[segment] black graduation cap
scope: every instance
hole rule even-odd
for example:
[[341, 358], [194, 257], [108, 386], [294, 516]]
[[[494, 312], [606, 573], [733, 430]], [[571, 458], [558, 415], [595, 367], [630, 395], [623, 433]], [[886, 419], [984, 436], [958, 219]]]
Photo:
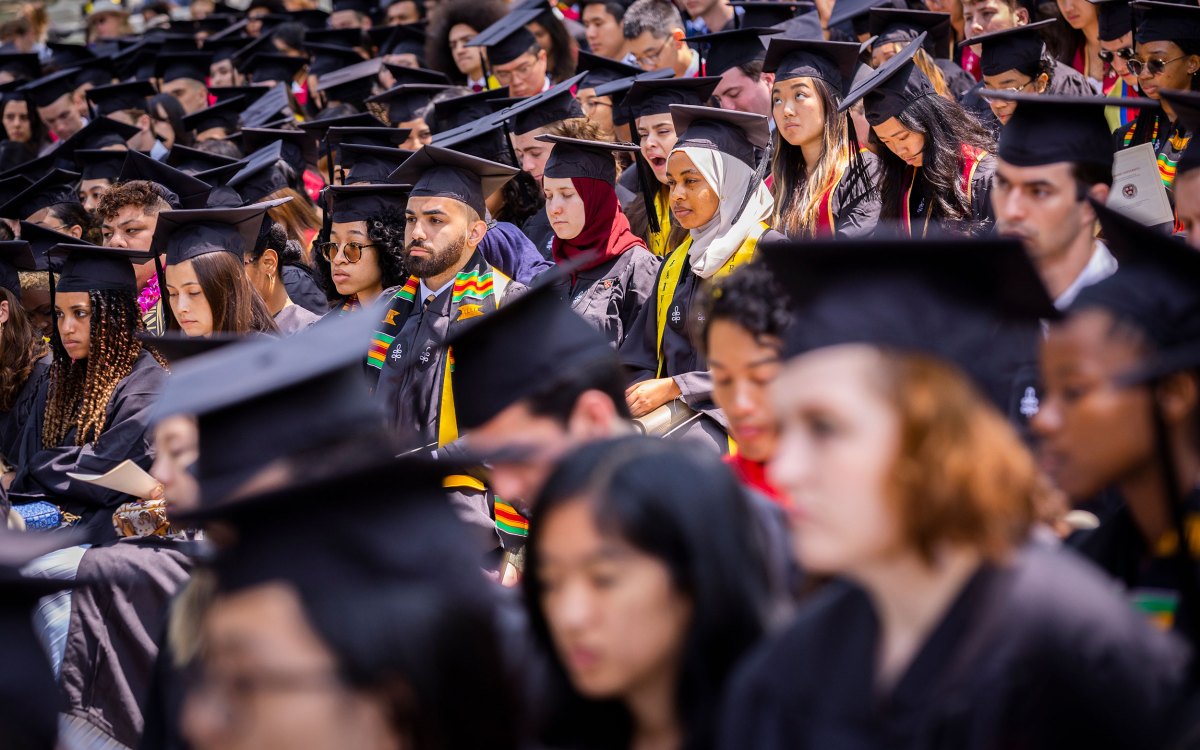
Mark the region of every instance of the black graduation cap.
[[616, 80], [639, 76], [642, 72], [640, 68], [586, 52], [580, 51], [578, 55], [576, 71], [588, 74], [579, 84], [579, 89], [594, 89], [599, 86]]
[[580, 118], [584, 116], [582, 109], [571, 92], [572, 88], [579, 84], [587, 74], [581, 73], [556, 85], [545, 91], [512, 104], [497, 113], [497, 118], [509, 121], [512, 134], [520, 135], [568, 119]]
[[486, 47], [488, 64], [493, 66], [509, 63], [534, 48], [537, 43], [532, 33], [525, 27], [536, 19], [543, 12], [539, 9], [514, 9], [499, 20], [479, 33], [466, 46]]
[[720, 77], [698, 77], [694, 78], [639, 78], [632, 85], [623, 100], [623, 107], [629, 112], [631, 122], [641, 117], [670, 113], [672, 105], [704, 105], [710, 100], [716, 87], [720, 82]]
[[97, 115], [105, 115], [124, 110], [147, 110], [147, 99], [153, 96], [157, 93], [152, 85], [147, 81], [135, 81], [91, 88], [85, 94], [95, 109]]
[[82, 180], [93, 180], [104, 179], [113, 182], [117, 180], [126, 157], [126, 152], [118, 150], [104, 150], [85, 149], [74, 152], [75, 161], [79, 168]]
[[167, 32], [159, 36], [157, 40], [161, 46], [161, 52], [164, 54], [184, 54], [195, 53], [200, 50], [200, 45], [193, 33], [171, 33]]
[[279, 82], [265, 94], [253, 102], [242, 111], [240, 121], [241, 127], [262, 127], [267, 123], [276, 121], [283, 116], [292, 116], [289, 94], [290, 87], [287, 82]]
[[22, 86], [18, 91], [25, 93], [35, 107], [46, 107], [52, 104], [64, 95], [72, 94], [77, 87], [76, 80], [77, 68], [69, 68], [43, 77]]
[[253, 56], [239, 69], [254, 82], [260, 84], [270, 81], [283, 82], [291, 82], [295, 76], [307, 63], [307, 59], [303, 57], [295, 57], [280, 53], [261, 53]]
[[263, 33], [249, 42], [243, 47], [235, 52], [232, 57], [234, 65], [240, 71], [250, 58], [258, 54], [267, 53], [278, 52], [278, 48], [274, 44], [271, 35]]
[[96, 58], [78, 71], [75, 82], [77, 87], [90, 83], [93, 87], [112, 85], [117, 78], [116, 65], [113, 56], [107, 55]]
[[409, 84], [432, 84], [451, 85], [451, 81], [444, 73], [424, 68], [415, 68], [383, 62], [383, 67], [388, 70], [395, 82], [394, 86]]
[[41, 76], [41, 64], [37, 53], [24, 53], [6, 52], [0, 54], [0, 72], [6, 72], [17, 78], [28, 81], [36, 79]]
[[1133, 16], [1128, 0], [1090, 0], [1097, 9], [1099, 40], [1104, 41], [1116, 41], [1133, 30]]
[[938, 95], [928, 78], [912, 59], [924, 43], [926, 36], [922, 33], [918, 38], [882, 65], [866, 78], [855, 82], [839, 107], [839, 112], [845, 112], [859, 100], [863, 100], [866, 119], [873, 127], [901, 114], [912, 102], [924, 97]]
[[373, 14], [375, 10], [375, 3], [371, 0], [334, 0], [332, 4], [332, 12], [345, 11], [352, 11], [369, 16]]
[[766, 53], [766, 42], [763, 37], [781, 33], [779, 29], [758, 29], [749, 27], [694, 36], [688, 39], [689, 43], [699, 44], [704, 54], [705, 74], [709, 76], [720, 76], [725, 72], [735, 67], [756, 61], [762, 61]]
[[79, 203], [76, 187], [80, 178], [80, 174], [56, 168], [2, 205], [0, 205], [0, 217], [16, 220], [24, 220], [45, 208], [62, 203]]
[[457, 152], [514, 166], [519, 165], [502, 124], [491, 119], [484, 119], [435, 135], [432, 140], [433, 145], [453, 150]]
[[384, 104], [387, 108], [389, 122], [394, 125], [416, 119], [419, 112], [430, 104], [433, 98], [443, 91], [451, 90], [450, 86], [434, 84], [402, 84], [366, 99], [367, 102]]
[[276, 191], [289, 186], [289, 180], [280, 163], [283, 151], [282, 144], [278, 141], [250, 155], [243, 161], [244, 167], [228, 181], [228, 187], [233, 188], [247, 201], [261, 201]]
[[363, 101], [370, 101], [369, 97], [375, 89], [381, 64], [379, 58], [363, 60], [320, 77], [318, 81], [318, 89], [329, 101], [346, 102], [361, 106]]
[[1058, 23], [1058, 19], [1048, 19], [1039, 22], [985, 34], [963, 41], [958, 47], [981, 45], [980, 61], [981, 71], [984, 75], [993, 76], [1014, 70], [1035, 78], [1039, 69], [1045, 45], [1042, 33]]
[[220, 128], [225, 130], [227, 134], [237, 130], [240, 113], [249, 106], [243, 97], [234, 97], [197, 111], [183, 118], [182, 123], [184, 128], [195, 133], [200, 133], [211, 129]]
[[204, 41], [203, 51], [212, 55], [212, 64], [226, 60], [232, 60], [238, 52], [254, 41], [248, 36], [230, 36], [219, 39], [210, 38]]
[[213, 87], [209, 89], [209, 93], [214, 97], [215, 103], [219, 103], [235, 97], [242, 97], [247, 101], [247, 107], [269, 92], [271, 88], [260, 86], [229, 86], [225, 87]]
[[23, 174], [13, 174], [0, 180], [0, 203], [5, 203], [18, 195], [28, 188], [34, 182], [30, 178]]
[[785, 352], [791, 356], [838, 344], [861, 343], [932, 355], [958, 365], [984, 384], [994, 382], [997, 356], [1006, 356], [994, 343], [992, 334], [1002, 324], [1035, 328], [1040, 320], [1060, 317], [1022, 245], [1016, 240], [976, 239], [971, 244], [971, 253], [964, 253], [960, 240], [888, 241], [877, 239], [862, 242], [816, 241], [768, 243], [760, 249], [761, 257], [785, 290], [797, 318], [786, 335]]
[[[418, 21], [418, 23], [398, 25], [378, 28], [380, 32], [390, 30], [389, 34], [381, 41], [377, 42], [379, 56], [413, 54], [421, 64], [425, 64], [425, 39], [427, 31], [427, 24]], [[379, 39], [368, 30], [368, 35], [374, 40]]]
[[0, 241], [0, 287], [7, 289], [20, 299], [21, 295], [21, 286], [18, 271], [37, 271], [37, 264], [29, 243], [24, 240], [13, 240], [11, 241]]
[[293, 22], [302, 24], [308, 31], [318, 31], [326, 29], [328, 25], [329, 13], [323, 10], [313, 8], [279, 14], [269, 14], [265, 18], [272, 19], [277, 18], [284, 22]]
[[441, 133], [489, 118], [493, 114], [488, 102], [508, 97], [508, 87], [500, 88], [434, 102], [431, 122], [428, 123], [433, 133]]
[[49, 250], [51, 258], [60, 257], [64, 258], [55, 288], [56, 292], [83, 292], [109, 290], [122, 291], [136, 294], [138, 289], [133, 264], [150, 260], [153, 256], [149, 252], [82, 244], [74, 238], [71, 244], [56, 245]]
[[159, 213], [150, 252], [157, 254], [166, 253], [166, 265], [174, 265], [201, 255], [216, 252], [227, 252], [241, 258], [255, 247], [267, 211], [276, 201], [237, 208], [228, 208], [164, 211]]
[[393, 147], [383, 147], [366, 145], [342, 144], [340, 151], [341, 156], [340, 164], [347, 172], [344, 179], [344, 184], [349, 185], [368, 183], [385, 183], [389, 181], [389, 175], [396, 171], [414, 152]]
[[808, 2], [785, 2], [781, 0], [730, 0], [729, 5], [735, 9], [740, 8], [744, 11], [737, 19], [739, 27], [752, 28], [760, 28], [775, 27], [785, 23], [794, 18], [799, 11], [807, 11], [813, 9], [813, 4]]
[[382, 128], [386, 127], [379, 119], [368, 113], [356, 113], [356, 114], [339, 117], [319, 118], [308, 120], [297, 125], [301, 130], [310, 134], [317, 140], [323, 140], [331, 129], [338, 127], [355, 127]]
[[616, 176], [614, 152], [622, 151], [631, 153], [639, 151], [638, 145], [627, 143], [595, 141], [545, 134], [540, 134], [534, 140], [553, 144], [553, 148], [548, 159], [543, 173], [544, 177], [561, 178], [587, 177], [603, 180], [615, 186]]
[[[21, 240], [28, 242], [34, 257], [37, 270], [47, 270], [50, 262], [49, 251], [57, 245], [66, 245], [84, 243], [84, 240], [37, 225], [24, 221], [19, 221], [19, 235]], [[56, 269], [61, 259], [56, 259]]]
[[72, 156], [76, 150], [99, 149], [115, 146], [125, 147], [127, 140], [139, 134], [140, 128], [107, 117], [97, 117], [64, 141], [51, 154], [59, 167], [68, 168], [75, 166]]
[[119, 181], [142, 180], [154, 183], [165, 189], [167, 193], [163, 198], [174, 208], [190, 209], [204, 207], [210, 188], [206, 183], [175, 168], [136, 151], [128, 151], [119, 176]]
[[678, 139], [674, 148], [692, 147], [715, 150], [735, 157], [754, 169], [758, 164], [757, 154], [768, 146], [770, 141], [769, 117], [756, 114], [710, 107], [673, 104], [670, 109]]
[[50, 50], [51, 54], [47, 67], [57, 70], [80, 66], [89, 63], [95, 59], [96, 55], [86, 45], [58, 42], [48, 42], [46, 46]]
[[326, 139], [330, 145], [352, 144], [394, 148], [407, 141], [411, 132], [407, 129], [389, 128], [381, 126], [367, 127], [344, 127], [338, 126], [327, 129]]
[[1154, 2], [1146, 0], [1134, 0], [1130, 4], [1134, 17], [1134, 35], [1137, 45], [1155, 41], [1200, 41], [1200, 7], [1169, 2]]
[[[36, 159], [34, 152], [27, 144], [14, 141], [0, 141], [0, 175], [5, 175], [16, 170]], [[0, 202], [6, 199], [0, 193]], [[9, 179], [6, 175], [3, 179]]]
[[850, 87], [859, 61], [861, 45], [851, 42], [835, 42], [820, 40], [798, 40], [776, 37], [770, 41], [763, 67], [764, 71], [774, 73], [777, 82], [800, 77], [816, 78], [822, 80], [834, 90], [844, 95]]
[[361, 53], [352, 48], [332, 45], [305, 43], [305, 51], [313, 56], [308, 73], [319, 78], [360, 62], [364, 59]]
[[337, 29], [325, 28], [317, 30], [310, 30], [305, 33], [304, 39], [306, 47], [309, 43], [348, 49], [352, 49], [356, 47], [364, 47], [367, 42], [362, 29], [356, 27], [352, 28], [341, 28]]
[[982, 90], [981, 94], [987, 98], [1019, 103], [1010, 120], [1000, 132], [997, 154], [1004, 161], [1015, 166], [1024, 167], [1056, 163], [1090, 163], [1111, 167], [1115, 148], [1104, 112], [1108, 106], [1153, 108], [1158, 102], [1139, 98], [1088, 97]]
[[171, 367], [173, 375], [180, 363], [216, 350], [228, 345], [245, 341], [247, 336], [234, 334], [215, 332], [207, 336], [188, 336], [180, 332], [169, 332], [159, 337], [142, 333], [138, 336], [146, 346], [161, 355]]
[[178, 79], [191, 79], [204, 84], [207, 80], [212, 60], [212, 55], [200, 52], [192, 53], [163, 54], [158, 57], [155, 64], [155, 77], [159, 78], [164, 85]]
[[935, 12], [924, 10], [903, 9], [884, 7], [871, 8], [868, 14], [868, 32], [873, 38], [871, 42], [872, 46], [890, 43], [906, 45], [924, 32], [928, 34], [926, 41], [928, 51], [938, 58], [945, 58], [949, 54], [951, 27], [949, 13]]
[[119, 76], [124, 79], [147, 80], [155, 77], [155, 65], [159, 48], [157, 44], [149, 42], [144, 42], [128, 49], [114, 57]]
[[612, 110], [614, 125], [627, 125], [632, 118], [628, 108], [625, 104], [627, 94], [636, 81], [640, 79], [649, 80], [673, 78], [673, 72], [669, 67], [651, 72], [618, 80], [596, 86], [595, 96], [606, 96], [610, 98], [613, 104]]
[[839, 26], [847, 22], [855, 22], [855, 34], [867, 33], [867, 17], [871, 9], [877, 7], [891, 7], [901, 9], [908, 7], [903, 0], [836, 0], [828, 22], [829, 27]]
[[620, 370], [619, 360], [603, 336], [576, 313], [557, 295], [554, 285], [541, 285], [514, 301], [462, 329], [446, 342], [453, 348], [455, 367], [452, 384], [457, 421], [461, 430], [475, 429], [506, 408], [536, 393], [555, 378], [602, 369]]
[[367, 220], [371, 217], [389, 209], [403, 212], [411, 190], [411, 185], [398, 183], [392, 184], [331, 185], [325, 189], [332, 203], [332, 223], [344, 223]]
[[463, 154], [433, 145], [425, 145], [389, 177], [394, 182], [412, 184], [411, 197], [449, 197], [470, 206], [481, 217], [486, 215], [485, 199], [501, 188], [518, 173], [519, 169], [489, 160]]
[[252, 154], [276, 142], [280, 142], [282, 146], [282, 159], [301, 172], [310, 165], [315, 165], [319, 158], [315, 139], [310, 133], [300, 130], [272, 128], [243, 128], [240, 134], [243, 153]]
[[187, 174], [194, 174], [219, 167], [237, 163], [237, 159], [211, 153], [179, 144], [175, 144], [169, 151], [164, 163]]

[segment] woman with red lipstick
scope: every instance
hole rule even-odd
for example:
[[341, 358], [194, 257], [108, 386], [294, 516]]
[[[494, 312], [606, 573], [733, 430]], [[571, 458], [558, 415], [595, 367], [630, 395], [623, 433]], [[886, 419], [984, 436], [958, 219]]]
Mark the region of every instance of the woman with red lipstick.
[[528, 544], [524, 596], [534, 641], [549, 661], [548, 703], [538, 737], [545, 746], [613, 750], [648, 748], [702, 750], [713, 746], [717, 714], [725, 683], [737, 661], [764, 633], [770, 606], [753, 509], [731, 474], [714, 458], [696, 454], [685, 446], [642, 436], [591, 443], [566, 458], [551, 476], [535, 505]]
[[150, 463], [148, 424], [151, 407], [167, 376], [163, 361], [140, 341], [137, 334], [144, 329], [136, 297], [137, 288], [132, 259], [144, 260], [146, 254], [88, 245], [58, 246], [67, 257], [57, 281], [54, 305], [57, 322], [50, 335], [53, 361], [44, 387], [19, 438], [12, 462], [17, 468], [15, 474], [4, 478], [14, 507], [44, 500], [61, 509], [63, 525], [74, 524], [94, 534], [93, 541], [114, 537], [112, 511], [133, 497], [71, 478], [70, 473], [103, 474], [128, 459], [147, 469]]

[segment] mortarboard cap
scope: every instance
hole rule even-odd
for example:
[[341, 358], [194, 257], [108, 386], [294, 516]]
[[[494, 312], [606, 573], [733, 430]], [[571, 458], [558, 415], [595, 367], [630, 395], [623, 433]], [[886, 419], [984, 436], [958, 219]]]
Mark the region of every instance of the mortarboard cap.
[[228, 181], [227, 186], [234, 189], [248, 202], [257, 202], [290, 185], [289, 179], [281, 162], [283, 150], [282, 143], [277, 141], [252, 154], [242, 161], [243, 168]]
[[282, 53], [260, 53], [250, 57], [240, 69], [246, 75], [256, 84], [260, 85], [269, 82], [291, 82], [295, 76], [307, 63], [306, 58], [290, 56]]
[[617, 174], [615, 164], [614, 153], [620, 151], [632, 153], [638, 151], [639, 147], [635, 144], [585, 140], [547, 134], [537, 135], [536, 140], [553, 144], [553, 148], [547, 161], [543, 173], [543, 177], [560, 178], [586, 177], [602, 180], [615, 186]]
[[59, 71], [89, 63], [95, 59], [96, 55], [84, 45], [59, 42], [48, 42], [46, 46], [51, 52], [47, 67]]
[[808, 2], [784, 2], [780, 0], [730, 0], [729, 5], [736, 9], [740, 8], [743, 12], [738, 19], [739, 26], [746, 28], [759, 28], [776, 27], [786, 23], [792, 19], [801, 11], [807, 11], [813, 9], [813, 4]]
[[21, 294], [21, 286], [18, 271], [32, 271], [37, 270], [37, 264], [29, 243], [24, 240], [13, 240], [11, 241], [0, 241], [0, 287], [8, 290], [20, 300]]
[[863, 34], [867, 33], [868, 14], [873, 7], [890, 7], [900, 9], [908, 8], [904, 0], [836, 0], [828, 21], [828, 27], [839, 26], [848, 22], [854, 22], [856, 34]]
[[175, 209], [187, 209], [204, 207], [210, 188], [206, 183], [175, 168], [136, 151], [128, 151], [119, 176], [119, 181], [142, 180], [154, 183], [165, 191], [161, 196]]
[[460, 153], [436, 146], [426, 145], [410, 157], [390, 178], [393, 182], [412, 184], [410, 196], [415, 197], [449, 197], [473, 208], [480, 217], [486, 216], [485, 200], [515, 176], [521, 170], [500, 163]]
[[949, 13], [887, 7], [875, 7], [868, 12], [868, 32], [873, 38], [871, 42], [872, 46], [891, 43], [906, 45], [922, 34], [926, 33], [926, 49], [937, 58], [946, 58], [950, 52], [951, 17]]
[[309, 67], [309, 74], [319, 78], [332, 74], [337, 71], [363, 61], [363, 55], [353, 48], [323, 44], [305, 43], [305, 51], [312, 55], [312, 61]]
[[514, 166], [518, 165], [511, 143], [505, 133], [501, 122], [497, 122], [493, 119], [483, 119], [436, 135], [432, 139], [433, 145], [453, 150], [457, 152]]
[[7, 52], [0, 54], [0, 72], [8, 73], [18, 79], [29, 81], [41, 77], [41, 64], [37, 53], [21, 53]]
[[64, 258], [55, 288], [56, 292], [82, 292], [112, 290], [136, 294], [138, 289], [133, 264], [143, 262], [153, 257], [149, 252], [82, 244], [75, 238], [72, 244], [57, 245], [49, 250], [51, 258], [60, 257]]
[[58, 166], [69, 169], [75, 166], [71, 155], [78, 149], [100, 149], [117, 146], [124, 150], [127, 140], [139, 134], [139, 128], [108, 117], [98, 117], [61, 143], [50, 155]]
[[194, 174], [219, 167], [236, 164], [238, 160], [178, 144], [174, 144], [163, 163], [187, 174]]
[[627, 94], [637, 80], [651, 80], [672, 78], [673, 72], [670, 68], [666, 68], [614, 81], [597, 86], [595, 90], [595, 96], [606, 96], [611, 99], [614, 125], [627, 125], [632, 117], [625, 103]]
[[191, 79], [204, 84], [207, 80], [212, 60], [212, 54], [196, 52], [191, 53], [163, 54], [157, 58], [155, 65], [155, 77], [159, 78], [164, 85], [178, 79]]
[[349, 49], [366, 46], [367, 41], [362, 29], [357, 27], [336, 29], [328, 28], [310, 30], [304, 34], [305, 45], [314, 44]]
[[386, 105], [389, 123], [394, 126], [417, 119], [420, 111], [427, 107], [437, 95], [453, 87], [435, 84], [404, 84], [365, 99], [368, 102]]
[[184, 117], [181, 122], [186, 130], [196, 133], [200, 133], [213, 129], [224, 129], [227, 135], [237, 130], [239, 117], [242, 112], [248, 105], [245, 99], [241, 97], [234, 97], [197, 111]]
[[79, 203], [76, 187], [80, 174], [56, 168], [2, 205], [0, 205], [0, 217], [16, 220], [25, 220], [42, 209], [63, 203]]
[[79, 169], [82, 181], [103, 179], [112, 182], [117, 180], [126, 157], [126, 152], [119, 150], [107, 150], [81, 149], [74, 153], [75, 162]]
[[157, 38], [157, 42], [161, 45], [159, 50], [164, 54], [186, 54], [199, 52], [200, 46], [193, 33], [164, 33]]
[[720, 76], [732, 68], [752, 62], [761, 61], [765, 58], [767, 42], [764, 37], [780, 33], [779, 29], [740, 28], [690, 37], [687, 41], [701, 45], [705, 64], [705, 75], [710, 76]]
[[403, 212], [411, 189], [411, 185], [395, 183], [387, 185], [377, 184], [330, 186], [326, 188], [332, 203], [332, 223], [342, 223], [364, 221], [387, 210]]
[[754, 170], [758, 163], [757, 154], [770, 144], [770, 130], [767, 116], [718, 108], [676, 104], [671, 106], [671, 113], [678, 139], [673, 150], [688, 147], [714, 150], [738, 158]]
[[541, 13], [542, 9], [513, 9], [509, 13], [474, 37], [466, 46], [486, 47], [488, 64], [493, 66], [506, 64], [535, 48], [537, 44], [535, 37], [527, 30], [526, 26], [536, 20]]
[[317, 163], [318, 157], [316, 140], [311, 134], [301, 130], [266, 128], [243, 128], [240, 134], [240, 139], [243, 153], [252, 154], [276, 142], [282, 145], [282, 159], [300, 172]]
[[307, 31], [318, 31], [326, 29], [328, 25], [329, 14], [323, 10], [312, 8], [278, 14], [268, 14], [265, 18], [271, 21], [299, 23], [304, 26]]
[[158, 336], [139, 334], [141, 341], [149, 348], [161, 355], [168, 362], [173, 372], [180, 363], [216, 350], [228, 345], [245, 341], [247, 336], [234, 334], [215, 332], [207, 336], [188, 336], [179, 331]]
[[414, 152], [392, 147], [350, 144], [342, 144], [340, 151], [340, 164], [347, 172], [344, 179], [344, 184], [349, 185], [368, 183], [389, 183], [389, 175], [397, 170]]
[[525, 98], [497, 112], [497, 118], [509, 121], [511, 132], [517, 136], [564, 120], [584, 117], [581, 107], [571, 92], [573, 88], [579, 84], [587, 73], [582, 73], [565, 80], [545, 91], [530, 97]]
[[369, 16], [373, 14], [376, 6], [373, 0], [333, 0], [332, 7], [332, 12], [347, 11], [352, 11]]
[[316, 139], [320, 140], [325, 138], [327, 133], [335, 127], [357, 127], [380, 128], [386, 127], [379, 119], [368, 113], [356, 113], [356, 114], [339, 117], [323, 118], [308, 120], [297, 125], [301, 130], [310, 134]]
[[589, 53], [580, 51], [578, 55], [576, 72], [588, 74], [579, 84], [579, 89], [595, 89], [597, 86], [617, 80], [638, 76], [642, 73], [640, 68]]
[[775, 37], [770, 41], [763, 67], [764, 71], [774, 73], [777, 82], [800, 77], [818, 78], [829, 85], [831, 89], [841, 95], [845, 94], [850, 87], [856, 69], [859, 63], [860, 45], [852, 42], [835, 42], [820, 40], [799, 40]]
[[[1130, 3], [1134, 19], [1134, 39], [1138, 45], [1156, 41], [1169, 41], [1200, 42], [1200, 7], [1170, 2], [1154, 2], [1147, 0], [1135, 0]], [[1183, 45], [1191, 49], [1194, 45]]]
[[989, 99], [1017, 102], [1016, 110], [1000, 133], [997, 154], [1002, 160], [1015, 166], [1025, 167], [1056, 163], [1088, 163], [1111, 167], [1115, 148], [1105, 116], [1105, 108], [1111, 106], [1158, 106], [1143, 99], [1127, 99], [1099, 96], [1085, 97], [983, 90], [980, 94]]
[[212, 55], [211, 62], [213, 64], [227, 60], [233, 60], [237, 53], [254, 41], [250, 38], [245, 36], [231, 36], [218, 39], [210, 38], [206, 40], [202, 48], [204, 52]]
[[370, 97], [375, 88], [382, 60], [376, 58], [358, 62], [327, 74], [318, 80], [318, 89], [329, 101], [347, 102], [361, 106], [363, 101], [371, 101]]
[[91, 88], [84, 94], [94, 107], [97, 115], [108, 115], [115, 112], [126, 110], [135, 110], [148, 111], [147, 99], [153, 96], [157, 93], [152, 85], [147, 81], [135, 81]]
[[451, 85], [451, 81], [444, 73], [424, 68], [414, 68], [384, 62], [382, 66], [388, 70], [395, 82], [393, 86], [408, 84], [430, 84]]
[[[26, 143], [5, 140], [0, 142], [0, 174], [6, 175], [11, 172], [36, 159], [36, 156]], [[0, 192], [0, 203], [7, 199]]]
[[1128, 0], [1090, 0], [1095, 7], [1098, 18], [1098, 31], [1100, 40], [1110, 42], [1119, 40], [1126, 34], [1131, 33], [1133, 29], [1133, 16]]
[[619, 360], [603, 336], [577, 314], [559, 297], [553, 284], [540, 286], [463, 329], [446, 342], [454, 349], [455, 369], [452, 383], [458, 426], [463, 430], [475, 429], [509, 406], [535, 394], [557, 378], [604, 368], [620, 373]]
[[74, 68], [68, 68], [38, 79], [24, 85], [17, 90], [26, 94], [35, 107], [48, 107], [63, 96], [71, 94], [76, 90], [76, 75], [78, 70]]
[[215, 99], [215, 103], [219, 103], [235, 97], [242, 96], [247, 102], [247, 106], [255, 102], [270, 91], [270, 88], [261, 86], [229, 86], [227, 87], [213, 87], [209, 89], [209, 93]]
[[243, 109], [240, 120], [241, 127], [261, 127], [282, 117], [293, 117], [289, 95], [289, 84], [285, 82], [279, 82], [265, 94]]
[[508, 87], [485, 91], [438, 101], [433, 104], [433, 114], [429, 124], [432, 132], [436, 134], [445, 132], [490, 118], [493, 113], [488, 102], [508, 97]]
[[642, 117], [670, 113], [672, 105], [705, 105], [711, 98], [716, 87], [720, 82], [720, 77], [698, 77], [694, 78], [640, 78], [634, 82], [623, 101], [623, 107], [627, 109], [632, 122]]
[[1034, 78], [1039, 71], [1045, 47], [1042, 33], [1059, 22], [1055, 19], [1047, 19], [1039, 22], [976, 36], [962, 42], [958, 47], [980, 45], [981, 71], [985, 76], [994, 76], [1013, 70]]
[[155, 65], [157, 58], [157, 45], [149, 43], [142, 43], [115, 57], [114, 61], [118, 68], [118, 74], [122, 79], [139, 80], [149, 80], [155, 77]]
[[166, 265], [174, 265], [201, 255], [217, 252], [228, 252], [242, 259], [248, 251], [254, 251], [267, 210], [280, 202], [269, 202], [238, 208], [216, 208], [159, 212], [150, 252], [157, 254], [166, 253]]
[[[34, 257], [37, 270], [47, 270], [50, 262], [49, 251], [56, 246], [83, 243], [84, 241], [67, 234], [48, 229], [37, 224], [21, 221], [19, 225], [19, 235], [21, 240], [28, 242]], [[61, 260], [56, 258], [56, 263]]]
[[94, 87], [112, 85], [117, 79], [116, 64], [112, 55], [106, 55], [97, 58], [80, 69], [76, 76], [75, 82], [77, 87], [89, 84]]
[[938, 95], [928, 78], [912, 59], [924, 44], [925, 34], [915, 40], [863, 80], [855, 82], [839, 107], [839, 112], [844, 112], [859, 100], [863, 100], [866, 119], [873, 127], [901, 114], [910, 104], [923, 97]]
[[[386, 27], [380, 27], [380, 31], [390, 30], [390, 34], [377, 44], [379, 56], [389, 56], [407, 54], [413, 54], [421, 65], [425, 65], [425, 39], [427, 31], [427, 25], [421, 22]], [[367, 34], [373, 39], [379, 38], [371, 34], [370, 29]]]

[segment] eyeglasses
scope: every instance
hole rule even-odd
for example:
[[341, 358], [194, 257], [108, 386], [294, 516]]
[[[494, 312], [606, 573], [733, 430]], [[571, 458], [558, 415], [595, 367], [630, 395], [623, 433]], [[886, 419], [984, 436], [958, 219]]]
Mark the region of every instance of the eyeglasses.
[[580, 106], [585, 115], [589, 116], [599, 107], [606, 106], [611, 107], [613, 106], [611, 102], [601, 100], [597, 97], [585, 101], [581, 99], [579, 101]]
[[1116, 56], [1126, 61], [1135, 59], [1135, 50], [1131, 47], [1127, 47], [1116, 50], [1115, 53], [1111, 50], [1101, 49], [1097, 54], [1101, 61], [1107, 64], [1111, 64]]
[[529, 74], [534, 64], [533, 62], [527, 62], [512, 70], [502, 70], [494, 69], [493, 74], [497, 80], [502, 86], [510, 84], [514, 77], [523, 78]]
[[1018, 93], [1022, 92], [1025, 88], [1034, 83], [1036, 79], [1032, 79], [1019, 86], [1011, 87], [994, 88], [990, 86], [987, 86], [988, 90], [997, 91], [1006, 91]]
[[1153, 59], [1145, 62], [1136, 58], [1128, 60], [1127, 64], [1129, 68], [1135, 75], [1140, 76], [1144, 69], [1152, 76], [1161, 74], [1167, 65], [1174, 62], [1185, 59], [1186, 55], [1169, 60]]
[[670, 41], [674, 41], [672, 37], [667, 37], [662, 43], [654, 52], [648, 53], [642, 56], [635, 56], [635, 61], [644, 68], [648, 68], [657, 65], [660, 57]]
[[332, 263], [337, 256], [340, 250], [350, 264], [357, 263], [361, 259], [363, 249], [376, 246], [373, 244], [364, 244], [356, 242], [348, 242], [341, 246], [334, 242], [326, 242], [318, 245], [318, 249], [322, 256], [328, 261]]

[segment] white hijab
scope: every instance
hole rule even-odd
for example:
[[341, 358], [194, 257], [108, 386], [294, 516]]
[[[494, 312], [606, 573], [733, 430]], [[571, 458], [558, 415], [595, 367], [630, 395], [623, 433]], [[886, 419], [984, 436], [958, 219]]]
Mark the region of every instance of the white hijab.
[[748, 238], [760, 236], [764, 231], [761, 224], [771, 216], [773, 209], [773, 198], [762, 179], [753, 187], [745, 209], [734, 224], [734, 215], [742, 203], [755, 171], [739, 159], [713, 149], [694, 147], [684, 147], [673, 149], [687, 155], [710, 186], [719, 195], [718, 214], [702, 227], [690, 230], [692, 241], [688, 254], [692, 272], [704, 279], [711, 278], [724, 266]]

